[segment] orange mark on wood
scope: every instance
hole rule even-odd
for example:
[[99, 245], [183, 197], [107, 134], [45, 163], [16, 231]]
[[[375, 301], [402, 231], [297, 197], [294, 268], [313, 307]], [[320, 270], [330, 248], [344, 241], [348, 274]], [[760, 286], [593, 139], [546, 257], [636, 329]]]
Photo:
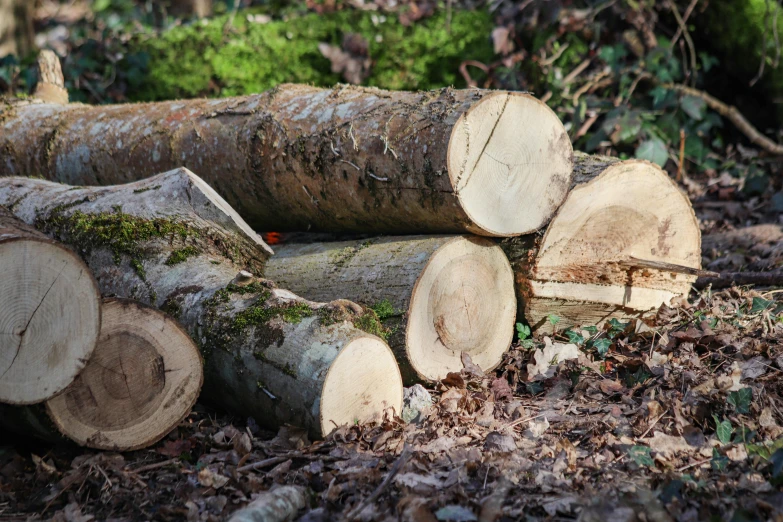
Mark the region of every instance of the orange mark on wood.
[[274, 245], [278, 244], [282, 242], [282, 234], [278, 232], [267, 232], [262, 235], [264, 241], [269, 245]]

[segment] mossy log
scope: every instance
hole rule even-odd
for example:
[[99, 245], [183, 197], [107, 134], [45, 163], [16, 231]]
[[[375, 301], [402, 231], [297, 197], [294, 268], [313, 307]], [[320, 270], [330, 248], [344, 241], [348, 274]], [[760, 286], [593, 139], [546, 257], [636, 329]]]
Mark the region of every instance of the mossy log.
[[[520, 318], [525, 318], [534, 329], [545, 332], [568, 327], [599, 324], [611, 318], [625, 319], [645, 316], [677, 296], [687, 295], [699, 272], [701, 260], [700, 230], [689, 199], [660, 168], [648, 162], [635, 160], [621, 161], [612, 158], [577, 154], [575, 158], [574, 185], [567, 198], [543, 234], [503, 240], [502, 245], [515, 271]], [[554, 325], [548, 319], [551, 315], [561, 319]]]
[[6, 205], [20, 218], [57, 239], [73, 246], [83, 255], [105, 295], [134, 298], [160, 308], [177, 318], [196, 342], [205, 360], [205, 383], [202, 395], [206, 401], [271, 427], [288, 422], [304, 427], [317, 436], [330, 432], [335, 426], [366, 420], [390, 407], [399, 414], [402, 398], [402, 382], [392, 352], [382, 340], [355, 327], [363, 311], [350, 302], [313, 303], [251, 275], [260, 272], [269, 249], [230, 208], [195, 175], [182, 168], [139, 182], [111, 187], [76, 188], [40, 180], [16, 178], [0, 179], [0, 205]]
[[145, 177], [151, 172], [184, 166], [196, 171], [258, 230], [321, 230], [396, 233], [472, 233], [491, 236], [511, 236], [534, 231], [546, 224], [565, 197], [571, 180], [572, 147], [565, 129], [552, 110], [530, 95], [515, 92], [447, 89], [429, 92], [394, 92], [348, 86], [323, 89], [299, 85], [284, 85], [263, 94], [218, 100], [196, 100], [109, 106], [62, 105], [24, 102], [0, 106], [0, 176], [38, 176], [64, 183], [85, 185], [121, 183]]
[[410, 236], [406, 237], [384, 237], [356, 241], [279, 245], [275, 256], [267, 262], [265, 276], [309, 299], [328, 300], [344, 297], [373, 308], [381, 322], [382, 330], [399, 361], [405, 383], [442, 379], [450, 372], [458, 372], [463, 366], [460, 353], [465, 352], [484, 370], [494, 370], [511, 344], [516, 310], [513, 275], [509, 263], [500, 247], [490, 240], [473, 236]]
[[96, 283], [83, 261], [69, 249], [56, 243], [40, 232], [16, 218], [0, 206], [0, 402], [12, 404], [33, 404], [42, 402], [63, 391], [80, 373], [94, 351], [101, 326], [100, 294]]

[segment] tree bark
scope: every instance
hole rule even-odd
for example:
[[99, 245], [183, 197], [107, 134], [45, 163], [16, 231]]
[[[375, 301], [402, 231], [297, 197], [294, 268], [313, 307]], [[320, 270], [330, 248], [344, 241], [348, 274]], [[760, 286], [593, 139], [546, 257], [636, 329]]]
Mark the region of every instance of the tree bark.
[[11, 205], [15, 214], [48, 234], [74, 246], [84, 256], [105, 294], [137, 299], [160, 308], [179, 320], [198, 345], [205, 360], [205, 384], [202, 396], [209, 402], [272, 427], [285, 423], [298, 424], [317, 436], [325, 435], [338, 425], [366, 420], [390, 407], [400, 412], [403, 386], [393, 354], [382, 340], [355, 327], [363, 318], [360, 307], [350, 302], [318, 303], [307, 301], [251, 274], [260, 273], [269, 249], [230, 208], [195, 175], [182, 168], [137, 183], [103, 188], [74, 188], [39, 180], [13, 178], [0, 180], [0, 205]]
[[39, 176], [64, 183], [84, 185], [121, 183], [145, 177], [149, 172], [185, 166], [199, 173], [258, 230], [322, 230], [414, 233], [470, 232], [490, 236], [512, 236], [533, 231], [546, 224], [565, 197], [571, 178], [572, 147], [562, 124], [546, 105], [526, 94], [496, 91], [446, 89], [432, 92], [393, 92], [342, 85], [329, 90], [297, 85], [284, 85], [263, 94], [218, 100], [190, 100], [137, 105], [98, 106], [42, 104], [31, 102], [0, 106], [4, 132], [0, 134], [0, 176]]
[[54, 242], [41, 233], [17, 219], [8, 211], [0, 207], [0, 402], [15, 404], [32, 404], [42, 402], [59, 393], [68, 386], [81, 371], [95, 348], [101, 326], [100, 295], [97, 285], [82, 260], [70, 250]]
[[[611, 318], [625, 319], [645, 316], [675, 297], [688, 294], [701, 262], [700, 230], [689, 200], [660, 168], [648, 162], [634, 160], [622, 161], [610, 158], [577, 154], [575, 158], [574, 185], [566, 200], [543, 234], [504, 240], [503, 245], [515, 272], [520, 317], [524, 317], [533, 328], [543, 332], [574, 326], [599, 324]], [[662, 263], [678, 265], [670, 270], [651, 267]], [[559, 319], [554, 326], [549, 316]]]
[[383, 324], [388, 341], [396, 356], [406, 383], [445, 378], [448, 372], [457, 372], [462, 368], [461, 353], [465, 352], [484, 370], [494, 370], [511, 344], [516, 311], [513, 274], [503, 251], [490, 240], [468, 236], [411, 236], [407, 237], [384, 237], [342, 242], [280, 245], [266, 267], [265, 276], [309, 299], [328, 300], [344, 297], [373, 308]]

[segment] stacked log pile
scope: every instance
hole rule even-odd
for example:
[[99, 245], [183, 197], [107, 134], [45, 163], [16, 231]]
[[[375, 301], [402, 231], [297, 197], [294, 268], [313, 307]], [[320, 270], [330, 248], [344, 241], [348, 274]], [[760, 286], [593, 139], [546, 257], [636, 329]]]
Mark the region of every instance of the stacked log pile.
[[[323, 437], [337, 426], [401, 412], [403, 383], [440, 380], [463, 366], [467, 356], [484, 371], [495, 368], [510, 345], [516, 319], [546, 333], [552, 314], [564, 319], [557, 327], [599, 324], [613, 317], [642, 317], [687, 292], [700, 271], [700, 234], [690, 203], [662, 170], [648, 163], [574, 154], [564, 127], [548, 107], [528, 94], [470, 89], [412, 93], [342, 86], [329, 89], [285, 85], [263, 94], [239, 98], [100, 107], [29, 100], [0, 103], [0, 245], [2, 267], [22, 261], [22, 269], [0, 277], [0, 401], [15, 405], [46, 401], [46, 407], [11, 411], [29, 431], [47, 434], [49, 423], [80, 444], [117, 449], [139, 448], [160, 438], [187, 414], [200, 391], [203, 400], [271, 427], [290, 422]], [[272, 251], [254, 230], [365, 233], [357, 240], [285, 242]], [[54, 336], [37, 317], [57, 314], [64, 299], [74, 310], [56, 318], [72, 325], [67, 335]], [[20, 399], [15, 375], [30, 384]], [[22, 372], [36, 372], [45, 389]]]

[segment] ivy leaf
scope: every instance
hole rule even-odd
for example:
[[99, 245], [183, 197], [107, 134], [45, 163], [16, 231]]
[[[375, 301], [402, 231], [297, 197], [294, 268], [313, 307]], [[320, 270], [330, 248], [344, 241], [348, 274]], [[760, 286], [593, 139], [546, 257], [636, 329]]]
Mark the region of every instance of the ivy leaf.
[[596, 350], [598, 354], [601, 358], [604, 358], [608, 352], [611, 345], [611, 340], [604, 338], [593, 341], [592, 345]]
[[773, 478], [779, 477], [783, 471], [783, 449], [778, 449], [770, 456], [769, 461], [772, 465], [772, 474]]
[[567, 329], [564, 333], [570, 342], [581, 346], [585, 341], [584, 336], [579, 332], [571, 329]]
[[548, 322], [552, 325], [555, 326], [559, 323], [560, 319], [560, 317], [554, 314], [549, 314], [547, 317]]
[[716, 424], [716, 434], [720, 442], [724, 444], [728, 444], [731, 440], [731, 436], [734, 430], [732, 426], [730, 421], [726, 420], [720, 421], [716, 415], [713, 415], [713, 418]]
[[683, 96], [680, 101], [680, 106], [685, 113], [693, 119], [699, 121], [703, 119], [706, 107], [706, 102], [701, 98], [694, 96]]
[[636, 149], [635, 154], [636, 158], [650, 161], [663, 167], [668, 159], [668, 151], [665, 143], [660, 138], [652, 138], [642, 142]]
[[728, 398], [728, 403], [734, 407], [737, 413], [744, 414], [749, 413], [749, 410], [752, 399], [752, 389], [748, 387], [749, 388], [743, 388], [739, 390], [730, 392]]
[[651, 467], [655, 464], [651, 456], [651, 450], [649, 447], [636, 445], [631, 447], [627, 449], [627, 453], [636, 464], [640, 466], [646, 466]]
[[728, 457], [722, 456], [717, 450], [717, 448], [713, 448], [713, 453], [711, 462], [711, 466], [713, 470], [720, 471], [724, 471], [728, 463]]
[[752, 304], [751, 308], [750, 313], [757, 313], [762, 312], [768, 308], [773, 304], [773, 301], [764, 299], [760, 297], [753, 297]]

